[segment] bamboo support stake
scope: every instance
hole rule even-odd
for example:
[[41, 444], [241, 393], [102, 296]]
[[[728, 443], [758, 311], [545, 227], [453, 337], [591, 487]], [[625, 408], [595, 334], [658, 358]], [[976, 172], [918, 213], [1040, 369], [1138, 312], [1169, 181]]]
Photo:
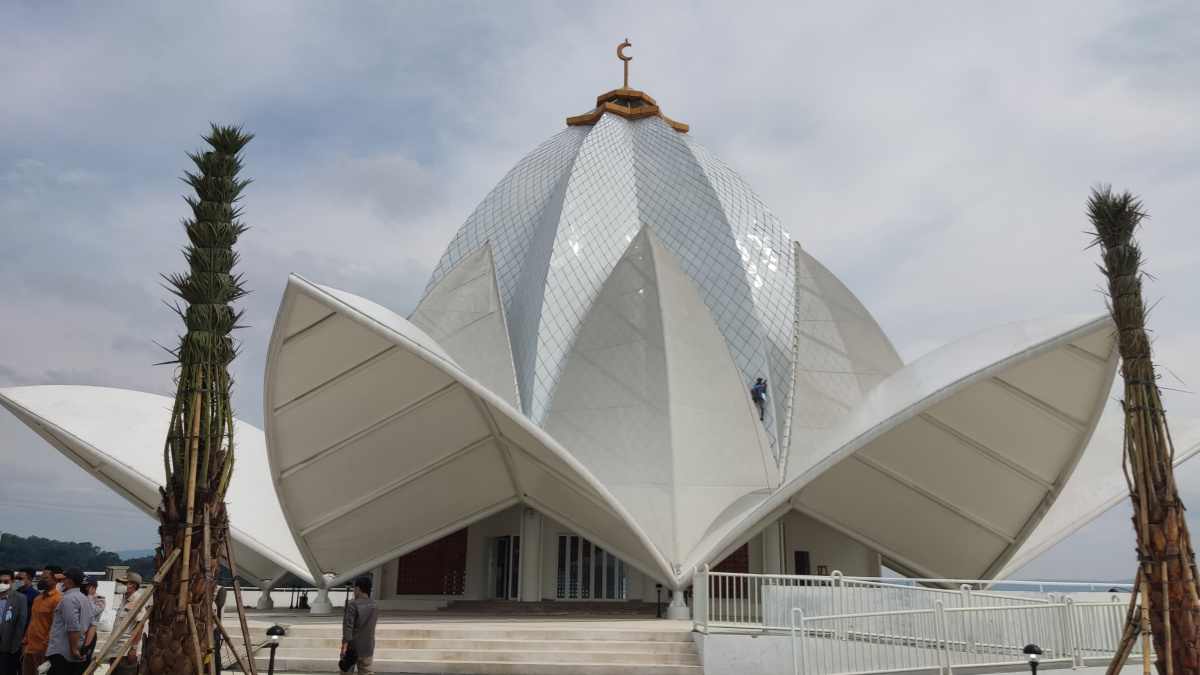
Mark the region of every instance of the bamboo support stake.
[[[210, 536], [210, 510], [205, 506], [203, 517], [203, 546], [205, 566], [204, 584], [204, 591], [205, 605], [211, 609], [213, 605], [211, 594], [212, 576]], [[216, 666], [216, 653], [213, 633], [210, 629], [206, 634], [209, 659], [209, 675], [217, 675]]]
[[[138, 622], [130, 637], [120, 649], [111, 657], [114, 668], [121, 661], [130, 650], [135, 643], [134, 639], [142, 631], [149, 620], [149, 615]], [[103, 660], [96, 658], [89, 663], [88, 668], [84, 671], [84, 675], [90, 675], [100, 666]], [[117, 638], [110, 638], [110, 643], [115, 643]]]
[[233, 581], [234, 592], [243, 639], [250, 666], [250, 675], [257, 675], [253, 655], [250, 651], [251, 641], [242, 598], [240, 583], [238, 579], [236, 563], [231, 542], [232, 538], [226, 525], [226, 535], [224, 539], [226, 558]]
[[110, 634], [110, 639], [86, 670], [84, 675], [91, 675], [98, 665], [107, 658], [120, 635], [127, 629], [137, 615], [153, 596], [152, 590], [153, 586], [159, 584], [179, 558], [180, 551], [176, 548], [163, 564], [156, 574], [151, 583], [151, 587], [136, 601], [128, 614], [114, 629]]
[[1166, 675], [1173, 675], [1174, 671], [1173, 667], [1171, 621], [1170, 616], [1170, 601], [1168, 587], [1168, 566], [1167, 561], [1161, 561], [1161, 583], [1163, 623], [1165, 652], [1164, 656], [1166, 672]]
[[1150, 588], [1149, 574], [1146, 574], [1146, 583], [1142, 584], [1141, 630], [1142, 634], [1142, 647], [1143, 675], [1150, 675], [1151, 671], [1151, 646], [1150, 642], [1151, 634], [1150, 605]]
[[1139, 609], [1140, 588], [1143, 581], [1143, 570], [1139, 564], [1131, 592], [1129, 606], [1126, 613], [1124, 626], [1121, 639], [1115, 652], [1114, 658], [1109, 665], [1105, 675], [1117, 675], [1125, 665], [1138, 636], [1140, 623], [1138, 619]]
[[[194, 525], [194, 512], [197, 475], [201, 395], [204, 382], [199, 376], [195, 382], [196, 390], [193, 396], [192, 419], [192, 434], [190, 439], [189, 464], [189, 473], [186, 498], [186, 516], [183, 549], [183, 562], [179, 600], [179, 606], [181, 610], [190, 604], [190, 556], [192, 533]], [[201, 374], [198, 368], [197, 376]]]
[[[243, 674], [248, 674], [254, 672], [246, 663], [238, 649], [236, 647], [220, 620], [220, 617], [214, 611], [213, 616], [216, 624], [226, 644], [230, 645], [230, 650], [234, 655], [237, 660]], [[246, 645], [248, 654], [249, 652], [249, 645]]]
[[186, 608], [186, 616], [190, 634], [197, 675], [204, 675], [204, 669], [196, 623], [192, 608], [189, 604]]

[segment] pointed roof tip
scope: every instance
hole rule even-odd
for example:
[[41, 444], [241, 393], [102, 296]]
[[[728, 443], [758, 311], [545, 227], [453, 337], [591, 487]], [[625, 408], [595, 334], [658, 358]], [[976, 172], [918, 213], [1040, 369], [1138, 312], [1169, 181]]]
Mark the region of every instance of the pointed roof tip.
[[662, 118], [671, 128], [680, 133], [686, 133], [691, 129], [688, 124], [674, 120], [664, 115], [656, 100], [647, 93], [629, 86], [629, 62], [634, 58], [623, 53], [625, 49], [633, 45], [627, 38], [617, 48], [617, 58], [623, 62], [624, 72], [623, 87], [598, 95], [595, 109], [586, 113], [566, 118], [566, 125], [571, 126], [591, 126], [597, 123], [605, 112], [612, 113], [626, 119], [635, 120], [655, 116]]

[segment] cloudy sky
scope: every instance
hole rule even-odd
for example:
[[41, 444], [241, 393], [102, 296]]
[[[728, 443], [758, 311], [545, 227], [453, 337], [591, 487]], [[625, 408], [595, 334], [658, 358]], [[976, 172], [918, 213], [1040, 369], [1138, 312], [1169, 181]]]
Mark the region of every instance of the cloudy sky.
[[[371, 298], [404, 314], [412, 308], [441, 250], [474, 206], [517, 160], [621, 80], [613, 48], [626, 34], [633, 42], [632, 79], [753, 185], [801, 243], [845, 280], [877, 317], [907, 360], [960, 336], [1006, 321], [1068, 312], [1103, 313], [1096, 251], [1087, 249], [1083, 208], [1089, 187], [1103, 181], [1140, 193], [1152, 215], [1142, 237], [1153, 273], [1154, 325], [1172, 420], [1200, 419], [1200, 297], [1194, 279], [1200, 240], [1192, 208], [1200, 186], [1200, 6], [1192, 2], [877, 3], [843, 7], [739, 3], [720, 5], [660, 3], [214, 3], [201, 12], [178, 4], [0, 3], [0, 378], [0, 386], [49, 383], [98, 384], [170, 393], [171, 372], [156, 344], [174, 341], [178, 328], [157, 275], [183, 270], [180, 173], [209, 121], [242, 123], [257, 136], [247, 151], [246, 221], [254, 228], [240, 242], [249, 296], [235, 403], [242, 418], [261, 424], [261, 383], [266, 340], [289, 271]], [[0, 414], [0, 530], [95, 542], [115, 550], [151, 546], [155, 527], [6, 414]], [[1126, 577], [1133, 564], [1128, 514], [1119, 507], [1024, 570], [1034, 576]], [[1186, 496], [1200, 503], [1199, 466], [1183, 470]]]

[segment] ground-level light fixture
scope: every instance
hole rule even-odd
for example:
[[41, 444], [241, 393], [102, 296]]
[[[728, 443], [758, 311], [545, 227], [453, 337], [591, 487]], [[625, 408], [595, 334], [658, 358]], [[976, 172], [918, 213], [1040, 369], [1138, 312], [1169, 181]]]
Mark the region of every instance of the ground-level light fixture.
[[1036, 675], [1040, 656], [1043, 654], [1043, 650], [1036, 644], [1031, 643], [1026, 645], [1023, 649], [1024, 654], [1027, 656], [1031, 673], [1032, 675]]
[[269, 642], [270, 654], [268, 669], [268, 675], [273, 675], [275, 662], [276, 651], [282, 639], [286, 634], [286, 630], [282, 626], [275, 624], [267, 629], [266, 634]]

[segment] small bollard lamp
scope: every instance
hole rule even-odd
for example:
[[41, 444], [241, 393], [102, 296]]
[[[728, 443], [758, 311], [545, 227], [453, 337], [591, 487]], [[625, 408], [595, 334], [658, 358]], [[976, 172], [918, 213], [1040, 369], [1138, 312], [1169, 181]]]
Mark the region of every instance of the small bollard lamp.
[[266, 634], [269, 641], [270, 655], [268, 667], [268, 675], [274, 675], [274, 670], [276, 651], [282, 638], [286, 635], [286, 630], [278, 624], [276, 624], [267, 629]]
[[1027, 656], [1031, 673], [1032, 675], [1036, 675], [1040, 656], [1043, 654], [1043, 650], [1037, 645], [1031, 643], [1026, 645], [1023, 649], [1024, 654]]

